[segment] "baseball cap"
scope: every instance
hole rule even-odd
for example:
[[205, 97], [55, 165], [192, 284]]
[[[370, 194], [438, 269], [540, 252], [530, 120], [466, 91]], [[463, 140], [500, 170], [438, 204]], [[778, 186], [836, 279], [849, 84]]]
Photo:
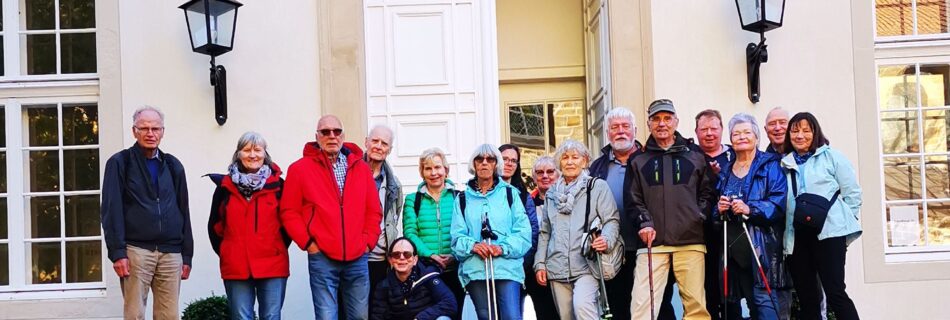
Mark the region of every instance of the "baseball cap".
[[659, 112], [667, 112], [675, 114], [676, 113], [672, 101], [668, 99], [659, 99], [654, 101], [649, 105], [648, 112], [648, 117], [652, 117], [654, 115]]

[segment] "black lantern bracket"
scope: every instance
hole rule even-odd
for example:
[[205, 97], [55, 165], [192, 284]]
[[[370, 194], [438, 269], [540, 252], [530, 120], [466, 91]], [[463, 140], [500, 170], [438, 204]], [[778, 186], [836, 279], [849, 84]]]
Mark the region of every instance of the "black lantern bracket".
[[761, 64], [768, 61], [767, 45], [765, 44], [766, 38], [764, 37], [764, 33], [760, 33], [760, 41], [758, 44], [754, 43], [749, 43], [746, 48], [747, 81], [748, 85], [749, 98], [751, 102], [756, 103], [760, 101], [760, 72]]
[[211, 57], [210, 79], [210, 83], [214, 90], [215, 115], [215, 119], [219, 126], [224, 125], [228, 118], [227, 103], [226, 70], [224, 66], [216, 65], [214, 56]]

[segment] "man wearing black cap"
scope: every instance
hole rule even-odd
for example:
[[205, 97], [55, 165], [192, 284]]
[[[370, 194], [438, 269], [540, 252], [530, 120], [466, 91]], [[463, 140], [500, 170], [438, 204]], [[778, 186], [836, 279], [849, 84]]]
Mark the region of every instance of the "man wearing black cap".
[[638, 234], [643, 242], [652, 248], [652, 271], [648, 266], [648, 255], [646, 247], [638, 251], [635, 273], [634, 302], [630, 308], [634, 319], [650, 319], [650, 273], [653, 277], [654, 301], [661, 301], [671, 267], [679, 285], [684, 308], [684, 319], [709, 319], [710, 315], [706, 309], [704, 282], [705, 277], [704, 266], [705, 250], [703, 225], [709, 206], [713, 204], [714, 186], [711, 179], [710, 167], [701, 151], [690, 149], [688, 141], [677, 132], [678, 121], [672, 101], [665, 99], [659, 99], [650, 104], [648, 111], [648, 124], [651, 134], [642, 153], [631, 160], [632, 168], [625, 196], [625, 212], [632, 221], [639, 221]]

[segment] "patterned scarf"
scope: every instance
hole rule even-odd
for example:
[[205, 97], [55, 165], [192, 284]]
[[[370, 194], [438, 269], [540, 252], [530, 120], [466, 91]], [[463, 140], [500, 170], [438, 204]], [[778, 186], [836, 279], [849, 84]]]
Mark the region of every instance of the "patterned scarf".
[[243, 173], [240, 171], [237, 163], [233, 163], [228, 168], [230, 177], [232, 181], [236, 186], [238, 190], [244, 197], [249, 199], [254, 192], [261, 190], [272, 173], [271, 168], [267, 165], [262, 166], [256, 173]]
[[800, 154], [797, 152], [792, 151], [793, 155], [795, 161], [797, 165], [803, 165], [813, 154], [812, 152], [808, 152], [804, 154]]
[[583, 170], [577, 178], [569, 184], [565, 182], [564, 177], [559, 177], [555, 184], [547, 191], [547, 203], [555, 205], [559, 213], [564, 214], [570, 214], [574, 207], [574, 203], [583, 186], [586, 186], [587, 182], [590, 178], [587, 170]]

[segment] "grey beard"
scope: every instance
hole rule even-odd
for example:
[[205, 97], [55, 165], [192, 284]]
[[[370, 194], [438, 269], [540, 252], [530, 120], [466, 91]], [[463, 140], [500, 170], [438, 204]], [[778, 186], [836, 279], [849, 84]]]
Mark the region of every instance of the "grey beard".
[[634, 145], [632, 141], [627, 141], [625, 142], [610, 142], [611, 147], [616, 151], [620, 151], [622, 152], [630, 150]]

